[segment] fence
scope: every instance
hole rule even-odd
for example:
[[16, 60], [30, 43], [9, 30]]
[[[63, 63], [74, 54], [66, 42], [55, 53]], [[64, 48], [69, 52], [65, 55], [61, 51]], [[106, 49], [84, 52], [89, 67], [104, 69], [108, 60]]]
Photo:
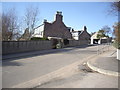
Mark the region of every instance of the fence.
[[98, 45], [97, 48], [97, 55], [101, 54], [107, 51], [109, 51], [111, 44], [112, 43], [103, 43], [105, 44]]

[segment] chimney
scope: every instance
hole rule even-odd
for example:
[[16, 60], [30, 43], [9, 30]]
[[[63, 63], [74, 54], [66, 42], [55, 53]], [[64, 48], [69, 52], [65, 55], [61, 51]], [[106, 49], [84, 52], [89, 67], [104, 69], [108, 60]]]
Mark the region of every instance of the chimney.
[[56, 21], [62, 21], [63, 19], [62, 12], [57, 11], [56, 17]]
[[87, 27], [85, 25], [84, 27], [84, 31], [87, 31]]
[[44, 19], [44, 23], [48, 22], [46, 21], [48, 20]]

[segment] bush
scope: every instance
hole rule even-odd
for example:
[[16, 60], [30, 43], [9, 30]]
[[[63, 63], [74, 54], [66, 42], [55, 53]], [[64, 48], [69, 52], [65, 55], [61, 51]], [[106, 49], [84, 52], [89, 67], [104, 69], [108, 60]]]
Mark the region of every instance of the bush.
[[61, 43], [58, 43], [56, 46], [56, 48], [62, 48]]
[[33, 40], [50, 40], [46, 38], [34, 37], [30, 39]]
[[55, 49], [56, 49], [56, 45], [58, 44], [58, 40], [56, 39], [52, 39], [52, 48]]
[[113, 46], [118, 49], [120, 49], [120, 43], [116, 41], [113, 43]]

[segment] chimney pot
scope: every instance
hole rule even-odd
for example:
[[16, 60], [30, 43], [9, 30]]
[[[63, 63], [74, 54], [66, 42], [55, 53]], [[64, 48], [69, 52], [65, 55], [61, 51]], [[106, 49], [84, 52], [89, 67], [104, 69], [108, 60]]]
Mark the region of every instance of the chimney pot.
[[46, 18], [45, 20], [44, 18], [44, 23], [47, 22]]

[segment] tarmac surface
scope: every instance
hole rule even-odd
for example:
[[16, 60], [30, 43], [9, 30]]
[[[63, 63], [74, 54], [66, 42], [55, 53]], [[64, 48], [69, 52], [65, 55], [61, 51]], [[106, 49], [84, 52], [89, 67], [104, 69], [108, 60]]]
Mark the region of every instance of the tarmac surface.
[[[53, 66], [55, 65], [54, 69], [57, 66], [58, 67], [58, 64], [63, 63], [62, 66], [61, 66], [62, 68], [60, 68], [59, 69], [58, 68], [52, 72], [48, 73], [42, 76], [42, 75], [40, 77], [34, 78], [33, 80], [30, 80], [23, 83], [21, 83], [14, 86], [12, 88], [118, 88], [118, 63], [120, 62], [118, 60], [116, 60], [116, 49], [112, 47], [110, 49], [109, 51], [106, 51], [104, 53], [102, 53], [101, 54], [96, 56], [95, 52], [96, 53], [96, 48], [97, 48], [97, 46], [95, 46], [95, 48], [94, 47], [87, 47], [87, 48], [75, 48], [74, 50], [73, 48], [70, 48], [70, 51], [69, 48], [64, 50], [64, 49], [59, 51], [57, 54], [56, 53], [55, 54], [53, 53], [49, 55], [44, 55], [47, 56], [49, 58], [49, 60], [46, 59], [46, 58], [38, 55], [37, 57], [32, 58], [30, 57], [31, 59], [27, 58], [25, 59], [16, 60], [16, 58], [14, 58], [15, 60], [12, 60], [12, 62], [19, 62], [19, 63], [22, 63], [23, 65], [28, 67], [28, 65], [30, 66], [29, 68], [31, 67], [31, 65], [33, 66], [34, 65], [36, 67], [37, 66], [37, 63], [39, 65], [38, 67], [42, 66], [43, 64], [41, 63], [41, 61], [44, 61], [47, 60], [47, 63], [49, 61], [49, 65], [51, 63], [51, 60], [53, 60], [53, 62], [54, 64], [51, 64]], [[6, 82], [8, 82], [8, 79], [7, 80], [5, 75], [10, 75], [11, 73], [5, 72], [6, 68], [7, 70], [13, 67], [12, 66], [9, 67], [8, 64], [9, 62], [11, 62], [11, 60], [5, 60], [5, 62], [3, 64], [5, 69], [4, 69], [4, 81], [6, 79], [7, 81]], [[40, 74], [39, 72], [42, 72], [40, 70], [42, 70], [42, 69], [39, 69], [39, 70], [33, 70], [35, 68], [29, 69], [32, 70], [31, 72], [28, 73], [31, 73], [32, 75], [34, 75], [33, 71], [37, 71]], [[65, 60], [67, 60], [67, 64], [69, 59], [69, 62], [70, 62], [70, 60], [74, 60], [74, 62], [72, 61], [72, 63], [69, 63], [70, 64], [64, 65], [64, 67], [63, 67], [63, 64], [65, 64]], [[13, 72], [13, 70], [16, 72], [16, 71], [19, 71], [20, 72], [20, 69], [19, 69], [20, 67], [18, 67], [15, 69], [15, 67], [12, 69], [12, 72]], [[25, 68], [22, 69], [21, 72], [23, 72], [23, 70], [25, 71], [24, 73], [21, 73], [21, 74], [25, 74], [24, 76], [26, 75], [25, 72], [27, 72], [28, 71], [28, 68], [27, 68], [27, 71], [25, 70]], [[50, 69], [50, 67], [48, 66], [48, 64], [47, 64], [46, 70]], [[17, 77], [19, 77], [19, 80], [21, 75], [19, 76], [19, 74], [17, 76], [16, 73], [14, 73]], [[61, 58], [65, 58], [64, 60], [64, 63], [61, 61], [62, 59]], [[45, 58], [45, 60], [39, 60], [39, 59]], [[56, 64], [54, 60], [57, 60], [57, 62], [58, 64]], [[39, 58], [38, 60], [34, 60], [36, 58]], [[58, 63], [58, 59], [60, 59], [60, 62]], [[12, 82], [13, 80], [12, 78], [10, 78]], [[54, 59], [55, 57], [57, 57], [57, 59]], [[13, 57], [11, 57], [9, 59], [13, 58]], [[24, 78], [27, 78], [28, 76]], [[83, 58], [80, 57], [82, 56]], [[66, 53], [65, 51], [67, 51]], [[88, 53], [87, 55], [86, 53]], [[68, 55], [68, 57], [66, 57]], [[52, 59], [50, 59], [51, 57]], [[7, 65], [7, 67], [5, 65]], [[15, 77], [13, 77], [14, 79]], [[15, 81], [18, 80], [17, 79]], [[37, 55], [37, 54], [34, 54]], [[8, 58], [5, 58], [8, 59]], [[8, 73], [8, 74], [5, 73]], [[39, 62], [40, 61], [40, 63]]]
[[[38, 83], [38, 82], [42, 83], [44, 80], [48, 80], [47, 81], [53, 77], [55, 77], [61, 73], [59, 70], [59, 69], [63, 68], [72, 64], [79, 61], [81, 62], [85, 60], [82, 59], [87, 59], [87, 57], [92, 57], [90, 56], [96, 55], [97, 46], [81, 46], [77, 47], [72, 47], [60, 49], [56, 49], [40, 51], [15, 54], [9, 55], [5, 55], [3, 56], [2, 69], [2, 76], [3, 74], [2, 81], [2, 87], [5, 88], [9, 88], [13, 87], [20, 88], [20, 87], [27, 88], [33, 87], [35, 84], [35, 87]], [[64, 72], [68, 71], [68, 67], [66, 70], [66, 67], [63, 71], [64, 74]], [[70, 66], [69, 70], [72, 67]], [[65, 69], [66, 71], [64, 71]]]
[[[118, 81], [119, 77], [118, 76], [118, 66], [119, 60], [116, 59], [116, 49], [113, 47], [111, 47], [110, 50], [103, 53], [94, 58], [92, 58], [83, 63], [83, 65], [76, 65], [80, 68], [73, 70], [72, 70], [71, 69], [71, 73], [63, 76], [61, 76], [54, 78], [53, 79], [39, 85], [34, 88], [67, 88], [65, 87], [74, 88], [119, 88]], [[72, 71], [74, 72], [73, 74]]]
[[119, 76], [120, 74], [119, 72], [118, 74], [119, 70], [118, 68], [120, 61], [120, 60], [117, 60], [116, 57], [116, 50], [113, 46], [112, 49], [104, 54], [97, 56], [99, 57], [93, 60], [89, 60], [87, 63], [87, 64], [91, 69], [100, 73], [114, 76]]

